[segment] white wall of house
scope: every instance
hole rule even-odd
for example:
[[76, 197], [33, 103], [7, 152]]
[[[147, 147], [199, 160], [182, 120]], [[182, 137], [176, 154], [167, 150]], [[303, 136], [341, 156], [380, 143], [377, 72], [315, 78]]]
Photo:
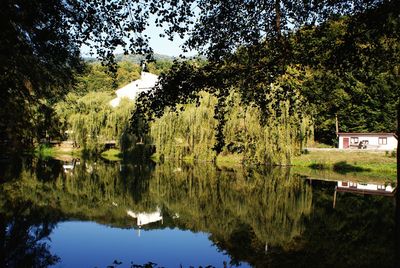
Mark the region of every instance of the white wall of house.
[[131, 100], [134, 100], [140, 92], [144, 92], [149, 90], [153, 88], [156, 84], [158, 81], [158, 76], [150, 73], [144, 72], [142, 72], [141, 77], [140, 79], [134, 81], [123, 87], [115, 91], [117, 97], [110, 101], [110, 105], [113, 107], [117, 107], [122, 99], [123, 98], [127, 98]]
[[[395, 150], [397, 147], [397, 140], [394, 134], [392, 133], [339, 133], [339, 149], [358, 149], [361, 141], [367, 141], [368, 143], [366, 149], [391, 150]], [[348, 143], [348, 147], [344, 146]]]
[[345, 181], [338, 181], [337, 183], [337, 187], [339, 188], [352, 189], [362, 190], [375, 191], [383, 191], [391, 193], [395, 190], [394, 189], [391, 185], [379, 184], [365, 183], [361, 183]]

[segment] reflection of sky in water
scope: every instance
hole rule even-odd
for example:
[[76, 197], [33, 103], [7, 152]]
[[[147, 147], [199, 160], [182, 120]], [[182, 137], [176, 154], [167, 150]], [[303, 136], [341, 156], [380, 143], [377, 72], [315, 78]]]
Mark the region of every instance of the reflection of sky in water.
[[[140, 230], [140, 236], [138, 236], [138, 230], [113, 228], [101, 225], [91, 222], [64, 222], [58, 224], [51, 234], [51, 252], [61, 258], [61, 260], [56, 267], [106, 267], [111, 264], [116, 260], [123, 262], [119, 267], [130, 267], [131, 260], [134, 264], [143, 264], [150, 261], [156, 263], [160, 266], [169, 267], [187, 267], [192, 266], [196, 267], [203, 266], [212, 265], [216, 267], [223, 267], [223, 262], [226, 261], [229, 267], [229, 256], [225, 255], [217, 250], [208, 239], [207, 233], [193, 233], [189, 231], [182, 231], [177, 229], [149, 230]], [[250, 267], [242, 263], [242, 267]]]

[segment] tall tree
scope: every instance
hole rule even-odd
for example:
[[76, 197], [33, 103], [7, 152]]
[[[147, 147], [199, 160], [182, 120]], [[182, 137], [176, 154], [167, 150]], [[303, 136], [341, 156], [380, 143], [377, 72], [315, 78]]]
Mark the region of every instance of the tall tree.
[[96, 53], [114, 72], [116, 68], [113, 51], [119, 46], [123, 46], [125, 52], [144, 54], [152, 51], [148, 45], [149, 37], [143, 34], [149, 23], [150, 13], [160, 17], [157, 21], [158, 26], [169, 24], [170, 37], [176, 32], [182, 32], [188, 28], [188, 24], [181, 24], [181, 17], [186, 17], [192, 13], [190, 5], [183, 1], [170, 0], [166, 1], [115, 1], [111, 0], [101, 1], [59, 0], [3, 0], [0, 12], [0, 102], [1, 108], [0, 137], [1, 141], [9, 141], [9, 145], [14, 148], [32, 145], [33, 140], [39, 138], [36, 134], [39, 127], [37, 114], [43, 105], [51, 107], [53, 101], [62, 97], [74, 82], [74, 73], [79, 72], [81, 68], [80, 49], [82, 45], [88, 46], [91, 52]]
[[[176, 33], [181, 37], [188, 33], [189, 37], [185, 45], [186, 49], [197, 49], [208, 56], [211, 61], [210, 66], [225, 66], [224, 75], [220, 75], [216, 82], [231, 80], [231, 83], [246, 85], [243, 96], [257, 96], [257, 94], [246, 94], [247, 89], [257, 88], [261, 79], [264, 89], [269, 90], [268, 82], [277, 77], [284, 75], [287, 67], [298, 62], [290, 45], [290, 34], [303, 28], [322, 25], [326, 20], [341, 16], [359, 16], [361, 24], [354, 24], [355, 30], [362, 26], [372, 26], [383, 16], [374, 16], [374, 10], [390, 12], [393, 23], [397, 23], [398, 1], [386, 0], [340, 0], [336, 1], [320, 0], [297, 1], [277, 0], [251, 0], [247, 1], [233, 0], [226, 1], [216, 0], [174, 0], [158, 1], [154, 0], [138, 1], [106, 0], [102, 1], [56, 0], [5, 0], [0, 11], [1, 89], [2, 121], [0, 131], [2, 139], [12, 139], [14, 144], [31, 143], [33, 134], [31, 130], [37, 128], [35, 114], [41, 105], [49, 105], [47, 101], [64, 95], [68, 83], [72, 82], [72, 74], [80, 69], [79, 48], [83, 45], [89, 46], [92, 52], [96, 52], [105, 63], [115, 70], [113, 51], [121, 45], [126, 53], [150, 53], [151, 49], [148, 45], [149, 37], [143, 34], [153, 13], [156, 25], [165, 29], [165, 35], [172, 39]], [[231, 53], [237, 51], [246, 47], [247, 61], [236, 70], [235, 55]], [[360, 62], [338, 57], [335, 67], [348, 71], [348, 65], [355, 66]], [[268, 60], [267, 67], [263, 67], [265, 57], [260, 57], [259, 46], [267, 46]], [[221, 88], [216, 90], [221, 97], [226, 96], [226, 90]], [[349, 42], [346, 51], [353, 51], [357, 46]], [[385, 44], [390, 48], [396, 40], [389, 38]], [[381, 25], [389, 30], [388, 24], [378, 24], [377, 31]], [[250, 79], [242, 75], [252, 73]], [[376, 51], [370, 50], [370, 55], [376, 55]], [[376, 58], [387, 58], [388, 54]], [[231, 79], [238, 74], [239, 79]], [[260, 79], [253, 81], [254, 77]]]
[[[237, 0], [223, 1], [203, 1], [195, 1], [198, 7], [198, 18], [185, 44], [186, 48], [195, 48], [208, 57], [208, 64], [199, 70], [194, 69], [186, 64], [177, 64], [170, 76], [162, 77], [162, 86], [156, 92], [142, 98], [151, 113], [159, 114], [165, 106], [172, 106], [194, 96], [196, 91], [204, 88], [217, 95], [219, 100], [215, 109], [219, 122], [216, 134], [219, 138], [224, 127], [225, 100], [233, 86], [240, 92], [244, 104], [254, 102], [268, 116], [268, 106], [272, 105], [279, 111], [279, 100], [290, 100], [294, 107], [316, 105], [318, 122], [329, 122], [328, 117], [340, 112], [346, 117], [344, 126], [349, 130], [388, 130], [392, 128], [393, 114], [393, 102], [398, 96], [397, 91], [393, 90], [397, 80], [392, 74], [396, 72], [398, 56], [398, 40], [396, 27], [398, 20], [398, 4], [394, 1], [304, 1], [300, 2], [284, 1], [241, 1]], [[296, 83], [288, 83], [282, 86], [282, 92], [274, 92], [273, 85], [283, 77], [290, 77], [287, 72], [297, 66], [300, 72]], [[329, 136], [335, 129], [329, 130], [332, 125], [328, 124], [321, 136]], [[297, 92], [300, 86], [306, 101], [302, 101]], [[275, 102], [267, 97], [272, 92], [279, 95], [274, 96]], [[361, 115], [353, 118], [349, 115], [353, 113]], [[217, 150], [221, 149], [222, 144], [217, 146]]]

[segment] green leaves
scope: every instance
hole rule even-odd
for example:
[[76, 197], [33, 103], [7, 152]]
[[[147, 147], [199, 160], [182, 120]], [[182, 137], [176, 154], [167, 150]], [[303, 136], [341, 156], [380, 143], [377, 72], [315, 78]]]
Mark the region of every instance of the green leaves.
[[63, 130], [69, 130], [68, 138], [73, 141], [79, 146], [91, 153], [98, 153], [102, 151], [106, 142], [114, 141], [119, 145], [121, 138], [127, 127], [128, 121], [134, 107], [133, 101], [123, 99], [118, 107], [112, 108], [109, 102], [113, 97], [107, 92], [97, 92], [93, 91], [81, 97], [75, 95], [70, 93], [67, 97], [66, 101], [58, 103], [56, 107], [57, 114], [64, 125]]
[[[399, 4], [395, 1], [308, 1], [298, 2], [277, 0], [223, 1], [216, 0], [118, 1], [79, 1], [73, 0], [44, 2], [40, 0], [26, 1], [7, 0], [0, 14], [2, 29], [0, 33], [2, 56], [0, 67], [1, 105], [1, 117], [7, 119], [1, 125], [0, 136], [11, 137], [19, 130], [12, 121], [17, 121], [23, 126], [27, 107], [38, 104], [38, 100], [47, 99], [53, 102], [65, 94], [70, 85], [74, 83], [74, 75], [83, 71], [79, 56], [79, 50], [82, 45], [89, 47], [91, 53], [96, 53], [121, 86], [137, 76], [132, 66], [123, 66], [128, 72], [117, 71], [114, 50], [122, 46], [124, 53], [141, 54], [151, 58], [152, 49], [148, 46], [149, 38], [144, 32], [149, 25], [149, 21], [154, 15], [157, 27], [163, 27], [167, 38], [173, 39], [175, 34], [188, 37], [183, 49], [195, 49], [209, 58], [209, 62], [200, 68], [184, 63], [177, 63], [173, 72], [161, 79], [162, 87], [151, 96], [147, 111], [161, 116], [165, 107], [173, 107], [188, 100], [197, 100], [196, 93], [203, 89], [211, 93], [222, 92], [221, 98], [227, 97], [231, 88], [240, 93], [243, 103], [258, 106], [267, 118], [270, 105], [279, 112], [279, 106], [268, 98], [272, 91], [276, 99], [287, 99], [291, 103], [290, 114], [303, 109], [304, 100], [297, 101], [299, 88], [306, 96], [312, 96], [310, 89], [316, 89], [316, 96], [327, 96], [328, 100], [313, 98], [307, 100], [310, 104], [326, 106], [321, 111], [329, 111], [329, 116], [342, 110], [347, 100], [357, 108], [351, 111], [362, 115], [362, 122], [368, 123], [367, 116], [379, 117], [377, 108], [368, 116], [361, 106], [382, 107], [372, 94], [364, 93], [379, 82], [374, 77], [397, 70], [399, 65]], [[96, 67], [93, 71], [94, 78], [80, 77], [77, 89], [82, 90], [106, 90], [112, 82], [104, 77], [105, 85], [96, 84], [103, 72]], [[299, 70], [307, 69], [318, 74], [314, 85], [307, 89], [304, 83], [293, 82], [289, 69], [295, 66]], [[396, 76], [388, 75], [393, 90], [398, 84]], [[275, 92], [271, 85], [280, 83], [281, 92]], [[294, 78], [311, 84], [310, 78]], [[13, 142], [18, 143], [20, 138], [15, 137]], [[157, 69], [169, 68], [161, 65]], [[372, 125], [364, 129], [374, 129]], [[336, 98], [329, 96], [331, 91]], [[385, 122], [391, 120], [379, 118]]]
[[399, 63], [400, 41], [399, 43], [398, 29], [393, 28], [393, 14], [396, 4], [392, 3], [387, 3], [354, 16], [334, 19], [329, 21], [317, 28], [301, 30], [294, 35], [292, 45], [297, 59], [311, 70], [309, 77], [306, 82], [303, 92], [315, 111], [316, 129], [316, 138], [321, 141], [329, 143], [336, 139], [334, 123], [334, 118], [338, 114], [340, 131], [349, 132], [388, 132], [396, 130], [396, 114], [395, 107], [400, 97], [399, 92], [400, 78], [395, 71]]

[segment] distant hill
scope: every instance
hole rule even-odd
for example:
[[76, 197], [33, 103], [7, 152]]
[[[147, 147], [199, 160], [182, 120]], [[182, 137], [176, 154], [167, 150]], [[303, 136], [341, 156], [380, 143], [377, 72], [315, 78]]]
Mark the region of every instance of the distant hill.
[[[115, 54], [116, 62], [126, 61], [138, 64], [145, 58], [143, 55], [137, 55], [131, 54], [127, 55], [121, 54]], [[155, 53], [154, 55], [154, 59], [158, 61], [159, 60], [168, 61], [172, 61], [176, 58], [171, 56], [160, 54]], [[90, 57], [84, 57], [84, 61], [89, 62], [96, 62], [100, 61], [96, 58]]]

